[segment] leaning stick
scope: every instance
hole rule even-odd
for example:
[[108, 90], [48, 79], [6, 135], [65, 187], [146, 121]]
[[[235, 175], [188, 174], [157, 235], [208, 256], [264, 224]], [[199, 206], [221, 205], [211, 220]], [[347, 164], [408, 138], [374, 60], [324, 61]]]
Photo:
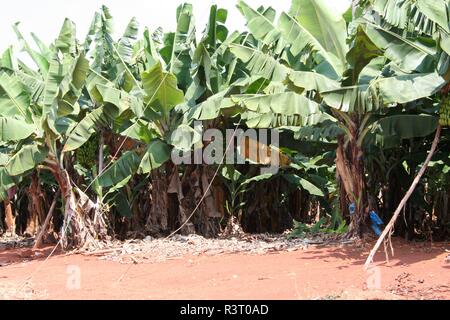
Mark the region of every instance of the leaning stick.
[[56, 205], [57, 198], [59, 197], [60, 191], [61, 190], [58, 190], [54, 197], [53, 201], [47, 215], [43, 225], [36, 239], [33, 249], [36, 249], [40, 247], [41, 245], [42, 239], [45, 232], [47, 228], [51, 218], [53, 214], [54, 209]]
[[424, 163], [419, 172], [413, 181], [408, 191], [403, 198], [400, 203], [391, 219], [387, 225], [371, 251], [364, 265], [367, 270], [373, 261], [374, 256], [386, 236], [392, 229], [402, 209], [405, 205], [414, 191], [416, 187], [426, 170], [428, 165], [432, 158], [435, 152], [440, 138], [441, 131], [441, 127], [442, 126], [438, 125], [435, 135], [433, 143], [429, 153]]

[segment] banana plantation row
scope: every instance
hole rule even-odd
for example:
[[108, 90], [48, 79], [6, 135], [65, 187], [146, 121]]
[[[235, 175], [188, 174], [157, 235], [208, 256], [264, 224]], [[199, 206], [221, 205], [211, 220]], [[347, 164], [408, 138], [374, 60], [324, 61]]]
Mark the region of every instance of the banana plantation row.
[[[446, 127], [450, 121], [448, 90], [450, 53], [449, 4], [446, 0], [427, 1], [367, 0], [354, 5], [342, 16], [329, 7], [326, 0], [293, 0], [289, 11], [278, 14], [271, 8], [251, 8], [243, 0], [236, 5], [247, 21], [247, 30], [232, 32], [226, 28], [227, 10], [211, 5], [208, 23], [198, 38], [191, 4], [180, 5], [176, 13], [177, 31], [165, 33], [161, 30], [140, 29], [137, 21], [132, 19], [121, 36], [115, 41], [111, 12], [104, 6], [95, 15], [86, 38], [77, 40], [74, 22], [66, 19], [56, 40], [48, 46], [32, 33], [32, 44], [21, 34], [18, 24], [13, 26], [19, 42], [20, 55], [9, 47], [0, 57], [0, 163], [1, 231], [33, 236], [44, 228], [46, 240], [60, 239], [64, 248], [80, 247], [92, 240], [115, 236], [166, 235], [174, 231], [212, 236], [225, 232], [282, 232], [293, 227], [295, 235], [313, 231], [334, 232], [356, 237], [370, 231], [374, 212], [386, 222], [391, 216], [425, 160], [434, 137], [440, 143], [425, 174], [404, 208], [395, 231], [408, 237], [443, 238], [449, 235], [450, 159], [450, 134]], [[259, 174], [264, 161], [252, 159], [243, 164], [179, 164], [172, 161], [172, 151], [189, 151], [212, 142], [202, 141], [194, 124], [200, 122], [203, 129], [269, 129], [278, 131], [282, 166], [277, 173]], [[28, 65], [20, 59], [28, 54]]]

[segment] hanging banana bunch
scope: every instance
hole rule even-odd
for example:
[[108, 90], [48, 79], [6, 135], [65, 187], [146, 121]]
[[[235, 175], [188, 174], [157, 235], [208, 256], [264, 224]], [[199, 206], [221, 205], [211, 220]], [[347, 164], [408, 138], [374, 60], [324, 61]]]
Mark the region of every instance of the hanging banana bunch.
[[77, 160], [83, 167], [87, 169], [91, 169], [96, 163], [97, 159], [98, 147], [99, 143], [99, 139], [97, 135], [96, 135], [92, 137], [85, 143], [79, 148], [76, 150], [76, 154]]
[[444, 95], [442, 98], [439, 111], [439, 123], [442, 127], [449, 126], [450, 126], [450, 100], [448, 95]]

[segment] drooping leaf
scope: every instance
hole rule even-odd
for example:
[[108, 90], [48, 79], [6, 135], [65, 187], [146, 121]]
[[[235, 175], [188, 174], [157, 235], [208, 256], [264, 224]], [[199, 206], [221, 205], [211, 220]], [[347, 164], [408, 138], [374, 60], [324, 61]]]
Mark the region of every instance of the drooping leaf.
[[149, 144], [147, 149], [145, 153], [139, 166], [139, 172], [143, 174], [149, 173], [151, 171], [158, 168], [163, 164], [170, 159], [170, 147], [164, 142], [158, 139], [153, 141]]
[[274, 58], [270, 55], [262, 52], [256, 49], [251, 48], [246, 46], [235, 44], [231, 44], [230, 47], [231, 52], [235, 55], [245, 63], [246, 63], [246, 67], [250, 72], [252, 76], [260, 76], [265, 78], [269, 80], [278, 81], [284, 81], [289, 71], [289, 68], [281, 64]]
[[421, 137], [425, 137], [433, 133], [436, 129], [438, 125], [438, 118], [430, 115], [423, 115], [401, 114], [402, 115], [397, 115], [385, 117], [379, 120], [373, 124], [374, 130], [373, 130], [376, 134], [385, 138], [394, 137], [400, 139], [408, 139]]
[[149, 123], [148, 122], [141, 119], [130, 125], [126, 130], [125, 130], [120, 133], [122, 135], [145, 143], [149, 143], [155, 138], [156, 134], [156, 133], [152, 131], [149, 127]]
[[137, 97], [126, 92], [127, 91], [117, 89], [109, 86], [101, 85], [97, 85], [97, 89], [101, 97], [100, 103], [107, 103], [115, 106], [113, 114], [109, 115], [116, 117], [120, 116], [123, 113], [128, 110], [132, 110], [134, 114], [138, 116], [142, 114], [142, 102]]
[[233, 95], [231, 98], [233, 102], [242, 106], [247, 110], [242, 116], [248, 126], [252, 128], [267, 128], [283, 126], [301, 126], [307, 124], [310, 118], [316, 114], [320, 113], [319, 105], [315, 102], [302, 95], [291, 92], [262, 95]]
[[139, 166], [141, 160], [137, 154], [133, 151], [126, 151], [120, 158], [115, 161], [106, 169], [99, 175], [98, 180], [100, 186], [105, 187], [111, 187], [136, 173]]
[[37, 128], [33, 125], [26, 123], [23, 119], [21, 120], [15, 118], [5, 117], [0, 117], [0, 141], [4, 142], [13, 141], [18, 141], [26, 138], [30, 136]]
[[432, 1], [422, 0], [417, 0], [416, 4], [418, 9], [426, 16], [431, 20], [437, 24], [442, 28], [448, 33], [450, 32], [449, 26], [448, 7], [448, 2], [444, 0], [436, 0]]
[[433, 57], [436, 53], [436, 49], [418, 41], [410, 40], [395, 33], [375, 25], [368, 25], [365, 32], [372, 42], [379, 48], [384, 50], [385, 56], [391, 60], [405, 72], [413, 71], [422, 72], [432, 72], [434, 67], [435, 62]]
[[171, 136], [168, 140], [168, 143], [172, 145], [177, 149], [186, 152], [191, 150], [192, 146], [201, 141], [203, 136], [194, 129], [188, 125], [184, 124], [180, 124], [172, 133]]
[[3, 200], [8, 199], [8, 190], [16, 185], [16, 184], [12, 178], [8, 173], [4, 167], [0, 167], [0, 201], [5, 201]]
[[295, 174], [285, 174], [287, 175], [283, 175], [283, 176], [286, 180], [299, 187], [307, 191], [312, 195], [321, 196], [323, 198], [324, 194], [320, 188], [319, 188], [309, 181], [303, 178], [302, 178]]
[[8, 75], [5, 71], [0, 71], [0, 115], [5, 116], [21, 116], [31, 123], [31, 115], [29, 111], [30, 102], [30, 98], [22, 83], [15, 77]]
[[289, 14], [283, 13], [280, 17], [278, 28], [281, 32], [284, 39], [292, 45], [290, 49], [294, 56], [295, 56], [306, 48], [310, 47], [320, 55], [334, 70], [338, 78], [344, 73], [346, 62], [346, 55], [348, 51], [348, 47], [346, 43], [347, 29], [345, 21], [342, 16], [336, 13], [331, 7], [327, 5], [325, 0], [293, 0]]
[[448, 33], [449, 29], [447, 17], [448, 3], [444, 0], [430, 1], [426, 0], [408, 1], [390, 0], [373, 0], [373, 9], [387, 22], [392, 26], [402, 29], [411, 28], [421, 33], [431, 35], [437, 31], [439, 27]]
[[445, 85], [446, 81], [436, 73], [431, 73], [427, 74], [415, 74], [403, 75], [395, 77], [381, 78], [375, 81], [373, 85], [376, 86], [385, 104], [394, 103], [405, 103], [427, 97], [432, 95]]
[[18, 152], [12, 155], [5, 167], [9, 175], [16, 176], [24, 173], [30, 170], [35, 168], [39, 163], [43, 162], [47, 155], [48, 151], [36, 144], [32, 144], [30, 145], [22, 146]]
[[291, 71], [288, 78], [292, 81], [295, 86], [302, 88], [308, 91], [314, 90], [318, 92], [328, 91], [333, 90], [340, 88], [340, 84], [338, 82], [318, 73], [314, 72], [302, 71]]
[[92, 135], [96, 132], [99, 126], [104, 125], [108, 123], [109, 119], [108, 115], [105, 114], [103, 107], [99, 107], [86, 115], [78, 124], [70, 134], [63, 148], [63, 152], [67, 152], [72, 151], [77, 149], [87, 142]]
[[138, 170], [141, 159], [139, 157], [134, 151], [126, 151], [120, 158], [115, 161], [104, 171], [99, 175], [98, 180], [99, 184], [103, 187], [111, 187], [127, 178], [132, 175]]

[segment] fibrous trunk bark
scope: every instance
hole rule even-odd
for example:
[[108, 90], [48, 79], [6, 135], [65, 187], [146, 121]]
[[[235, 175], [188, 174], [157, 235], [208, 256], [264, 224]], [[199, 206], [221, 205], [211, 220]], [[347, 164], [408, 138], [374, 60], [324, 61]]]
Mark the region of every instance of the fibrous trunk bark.
[[366, 189], [364, 175], [363, 151], [361, 147], [358, 143], [359, 135], [359, 127], [356, 121], [349, 130], [349, 135], [345, 141], [343, 135], [338, 137], [338, 147], [336, 153], [336, 167], [341, 185], [344, 190], [348, 205], [353, 207], [350, 213], [350, 224], [348, 234], [349, 237], [360, 237], [368, 216], [368, 211]]
[[61, 232], [61, 243], [64, 250], [78, 248], [94, 243], [92, 240], [97, 239], [105, 239], [107, 230], [104, 219], [98, 217], [97, 207], [94, 202], [90, 200], [86, 194], [72, 185], [68, 172], [56, 163], [50, 163], [49, 167], [53, 173], [59, 186], [64, 204], [64, 220]]
[[158, 235], [167, 231], [168, 227], [169, 208], [168, 189], [169, 182], [167, 176], [167, 172], [169, 168], [167, 164], [159, 168], [152, 171], [151, 174], [151, 206], [150, 213], [147, 219], [146, 225], [146, 229], [153, 235]]
[[9, 199], [5, 199], [4, 201], [5, 219], [6, 228], [6, 232], [12, 235], [15, 234], [15, 217], [13, 213], [13, 210], [11, 202]]
[[168, 162], [162, 167], [151, 172], [151, 208], [150, 213], [147, 219], [146, 230], [151, 234], [158, 235], [179, 232], [184, 235], [197, 233], [207, 237], [216, 235], [220, 232], [219, 221], [224, 215], [223, 208], [224, 194], [219, 183], [215, 181], [211, 183], [214, 173], [212, 169], [206, 166], [198, 165], [187, 165], [184, 171], [184, 175], [180, 178], [178, 167], [172, 163]]
[[[180, 201], [180, 223], [185, 226], [181, 230], [183, 234], [196, 232], [206, 237], [212, 237], [218, 235], [220, 231], [219, 221], [224, 215], [223, 205], [225, 198], [223, 187], [218, 179], [214, 179], [215, 171], [212, 167], [205, 165], [188, 165], [186, 169], [181, 181], [182, 185], [183, 197]], [[186, 219], [191, 219], [185, 224]]]
[[44, 222], [45, 216], [45, 195], [41, 188], [38, 175], [35, 171], [31, 178], [31, 183], [28, 189], [28, 196], [29, 200], [28, 209], [27, 226], [25, 231], [25, 235], [32, 236], [37, 232], [39, 226]]

